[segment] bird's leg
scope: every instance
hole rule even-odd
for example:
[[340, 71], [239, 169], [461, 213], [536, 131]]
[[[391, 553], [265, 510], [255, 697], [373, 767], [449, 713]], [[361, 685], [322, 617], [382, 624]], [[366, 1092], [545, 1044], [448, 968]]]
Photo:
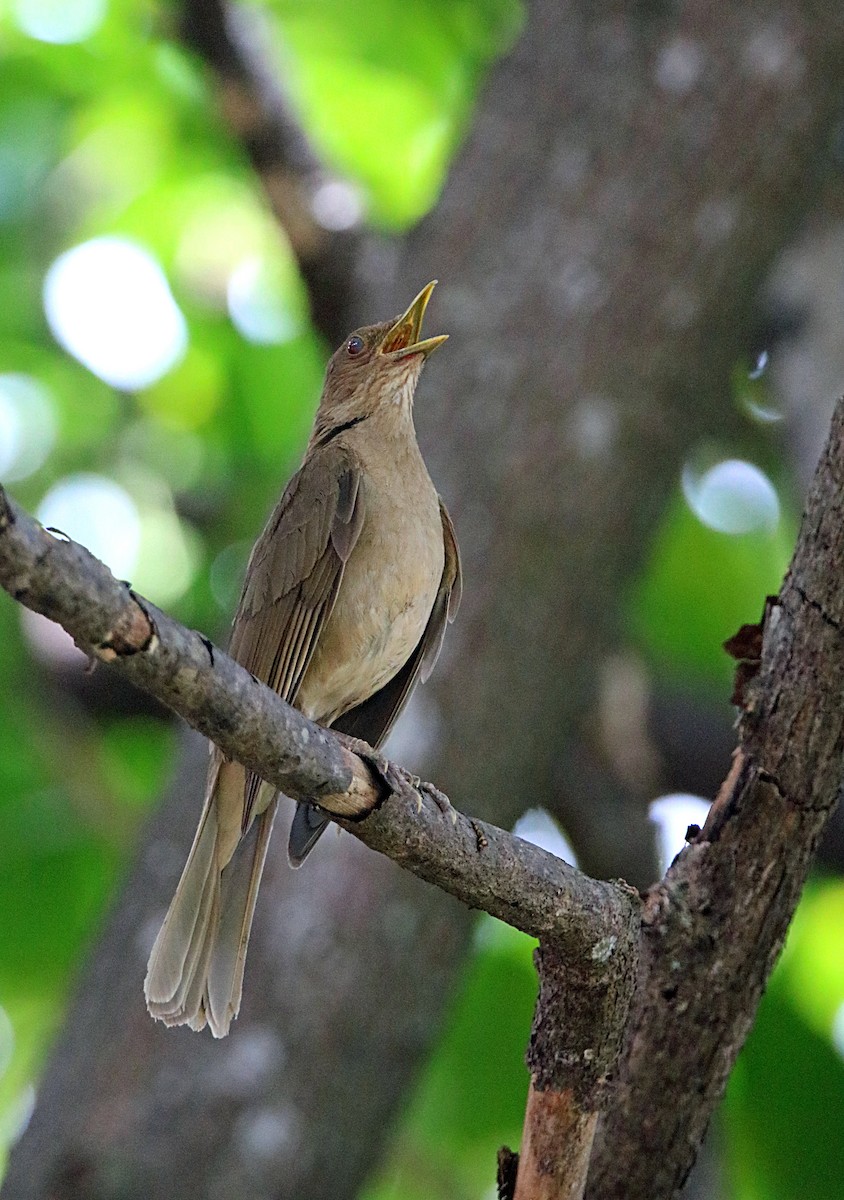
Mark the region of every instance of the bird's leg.
[[455, 825], [457, 820], [457, 812], [451, 804], [447, 796], [432, 783], [424, 781], [418, 776], [388, 760], [378, 751], [364, 741], [336, 730], [331, 730], [345, 747], [363, 759], [383, 781], [389, 790], [401, 796], [406, 796], [413, 791], [419, 812], [423, 808], [423, 796], [427, 795], [437, 806], [443, 814], [448, 814]]

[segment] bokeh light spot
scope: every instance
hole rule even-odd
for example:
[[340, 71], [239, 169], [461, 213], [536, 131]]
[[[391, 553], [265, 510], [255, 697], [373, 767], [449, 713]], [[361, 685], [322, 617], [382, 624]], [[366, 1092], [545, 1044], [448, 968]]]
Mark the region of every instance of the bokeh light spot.
[[95, 33], [102, 23], [106, 12], [106, 0], [14, 0], [14, 16], [21, 30], [32, 38], [52, 44], [71, 44], [81, 42]]
[[249, 257], [238, 264], [230, 276], [227, 289], [227, 302], [229, 314], [233, 323], [240, 333], [251, 342], [262, 344], [284, 343], [299, 335], [303, 329], [301, 321], [285, 304], [283, 293], [259, 257]]
[[337, 180], [324, 182], [316, 191], [312, 199], [312, 211], [316, 220], [323, 228], [335, 232], [341, 232], [352, 228], [360, 223], [364, 215], [364, 198], [359, 189], [349, 182]]
[[699, 475], [689, 463], [684, 467], [682, 478], [683, 493], [690, 508], [703, 524], [719, 532], [736, 535], [758, 530], [774, 530], [779, 522], [780, 506], [776, 490], [768, 477], [755, 465], [741, 460], [731, 459], [720, 462]]
[[41, 502], [37, 514], [43, 525], [59, 529], [88, 548], [90, 552], [107, 564], [117, 578], [131, 578], [137, 564], [141, 534], [141, 523], [137, 507], [129, 494], [116, 482], [106, 477], [86, 473], [66, 477], [51, 488]]
[[182, 522], [172, 508], [162, 506], [143, 510], [141, 518], [141, 542], [138, 560], [134, 575], [138, 589], [159, 605], [168, 605], [179, 599], [188, 589], [195, 575], [202, 557], [202, 549], [199, 537], [191, 527]]
[[0, 1006], [0, 1079], [5, 1073], [11, 1062], [14, 1051], [15, 1041], [12, 1023], [4, 1007]]
[[0, 479], [10, 482], [26, 478], [43, 464], [55, 443], [56, 423], [52, 399], [46, 388], [34, 378], [20, 374], [0, 374]]
[[844, 1003], [836, 1011], [833, 1021], [831, 1035], [833, 1044], [840, 1057], [844, 1060]]
[[514, 834], [520, 838], [544, 849], [573, 866], [577, 866], [576, 856], [569, 842], [553, 818], [543, 808], [533, 808], [528, 810], [518, 818], [513, 830]]
[[769, 353], [766, 349], [758, 354], [754, 367], [748, 373], [749, 380], [758, 380], [763, 376], [769, 365]]
[[44, 286], [44, 307], [53, 335], [77, 359], [110, 385], [130, 391], [153, 384], [183, 357], [187, 344], [186, 322], [173, 297], [163, 272], [153, 257], [141, 247], [126, 239], [109, 236], [86, 241], [63, 254], [49, 267]]
[[660, 861], [663, 872], [667, 870], [673, 860], [686, 844], [686, 834], [690, 825], [703, 826], [710, 808], [710, 801], [698, 796], [684, 793], [666, 794], [652, 802], [649, 808], [649, 818], [657, 827]]

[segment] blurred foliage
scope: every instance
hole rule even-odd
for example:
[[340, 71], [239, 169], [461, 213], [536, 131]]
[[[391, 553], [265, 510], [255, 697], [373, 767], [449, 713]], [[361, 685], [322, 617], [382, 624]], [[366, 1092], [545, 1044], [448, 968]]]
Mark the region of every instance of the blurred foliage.
[[810, 885], [792, 926], [783, 956], [770, 984], [757, 1021], [731, 1079], [724, 1108], [729, 1174], [734, 1200], [829, 1200], [841, 1194], [844, 1171], [844, 1140], [841, 1135], [844, 1078], [844, 881], [823, 879]]
[[363, 1194], [365, 1200], [471, 1200], [489, 1194], [497, 1149], [502, 1143], [519, 1144], [529, 1077], [524, 1059], [537, 987], [532, 957], [535, 941], [490, 917], [482, 917], [478, 926], [475, 949], [453, 1017], [403, 1122], [390, 1157]]
[[[139, 541], [131, 572], [133, 584], [190, 624], [224, 638], [251, 542], [302, 448], [319, 391], [325, 351], [308, 323], [306, 300], [292, 256], [246, 166], [244, 154], [218, 122], [211, 80], [177, 39], [179, 7], [132, 0], [13, 0], [0, 8], [0, 460], [19, 500], [35, 511], [56, 484], [100, 476], [119, 484], [138, 516]], [[174, 740], [170, 726], [144, 713], [105, 715], [80, 699], [81, 661], [53, 660], [44, 638], [9, 603], [0, 605], [0, 914], [0, 1148], [11, 1138], [29, 1103], [28, 1083], [60, 1018], [72, 974], [119, 877], [140, 818], [171, 769]], [[356, 180], [373, 220], [395, 225], [422, 213], [433, 201], [466, 121], [484, 68], [516, 35], [521, 11], [517, 1], [368, 0], [353, 11], [338, 3], [277, 4], [264, 10], [302, 119], [326, 157]], [[55, 343], [41, 302], [46, 274], [61, 252], [104, 234], [130, 240], [162, 267], [188, 330], [188, 349], [169, 369], [138, 392], [118, 393]], [[24, 471], [9, 439], [33, 443], [40, 436], [50, 449], [37, 469]], [[109, 534], [121, 562], [130, 538], [126, 527]], [[235, 279], [247, 287], [236, 304]]]
[[514, 42], [521, 26], [522, 10], [517, 0], [408, 0], [404, 3], [358, 0], [353, 9], [343, 0], [273, 0], [285, 44], [292, 56], [290, 79], [304, 122], [326, 160], [358, 181], [368, 190], [371, 218], [389, 225], [403, 224], [422, 215], [434, 201], [449, 160], [468, 119], [483, 69]]
[[[67, 525], [79, 517], [91, 478], [115, 484], [124, 518], [93, 531], [130, 571], [133, 583], [189, 624], [224, 638], [251, 541], [302, 447], [317, 398], [325, 351], [308, 323], [306, 298], [294, 263], [238, 148], [218, 121], [211, 84], [203, 68], [177, 41], [178, 6], [143, 0], [5, 0], [0, 17], [0, 475], [32, 511], [74, 484]], [[71, 980], [125, 866], [141, 819], [171, 770], [176, 745], [172, 727], [133, 697], [105, 704], [63, 642], [0, 596], [0, 1154], [26, 1116], [39, 1063], [61, 1018]], [[488, 65], [515, 40], [523, 15], [516, 0], [274, 0], [263, 8], [274, 53], [309, 132], [326, 160], [357, 183], [371, 221], [392, 229], [409, 223], [433, 204]], [[838, 883], [819, 884], [806, 904], [730, 1092], [725, 1125], [735, 1200], [831, 1195], [842, 1166], [833, 1127], [841, 1115], [840, 1009], [844, 985], [834, 951], [844, 935], [844, 902]], [[399, 1130], [390, 1159], [367, 1190], [369, 1200], [489, 1196], [496, 1147], [518, 1143], [527, 1078], [523, 1058], [535, 990], [530, 940], [485, 919], [453, 1019]], [[629, 603], [630, 629], [656, 669], [725, 695], [731, 669], [719, 645], [742, 621], [757, 619], [765, 593], [778, 585], [793, 535], [793, 517], [738, 537], [706, 527], [677, 490]], [[58, 345], [45, 316], [43, 291], [48, 272], [65, 251], [105, 235], [128, 240], [162, 270], [187, 341], [161, 372], [140, 390], [118, 391]], [[737, 368], [735, 397], [758, 428], [757, 451], [771, 477], [780, 479], [776, 424], [766, 431], [765, 383]], [[830, 1130], [820, 1146], [814, 1129]]]
[[730, 695], [735, 664], [722, 650], [723, 643], [745, 623], [761, 620], [765, 595], [778, 592], [797, 536], [794, 519], [782, 519], [774, 530], [759, 529], [738, 535], [724, 533], [705, 525], [694, 515], [679, 491], [667, 509], [653, 544], [651, 556], [631, 599], [631, 626], [657, 672], [669, 681], [693, 681], [693, 686], [715, 692], [721, 697]]

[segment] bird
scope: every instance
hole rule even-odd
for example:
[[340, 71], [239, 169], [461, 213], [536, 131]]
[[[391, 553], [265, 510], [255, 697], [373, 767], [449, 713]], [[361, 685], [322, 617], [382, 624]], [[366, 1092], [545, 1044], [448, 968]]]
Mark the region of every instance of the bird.
[[[421, 326], [436, 280], [424, 286], [400, 317], [353, 331], [330, 358], [313, 427], [299, 470], [293, 475], [251, 552], [228, 646], [232, 657], [310, 719], [380, 748], [418, 683], [428, 679], [440, 651], [447, 624], [454, 620], [463, 590], [460, 557], [452, 520], [430, 477], [417, 442], [413, 418], [414, 395], [424, 363], [449, 335], [421, 338]], [[240, 1008], [247, 947], [261, 878], [279, 798], [276, 789], [211, 745], [204, 803], [194, 841], [172, 901], [150, 955], [144, 987], [149, 1014], [168, 1025], [209, 1026], [214, 1037], [225, 1037]], [[291, 866], [301, 866], [330, 820], [313, 802], [299, 801], [290, 828], [288, 855]]]

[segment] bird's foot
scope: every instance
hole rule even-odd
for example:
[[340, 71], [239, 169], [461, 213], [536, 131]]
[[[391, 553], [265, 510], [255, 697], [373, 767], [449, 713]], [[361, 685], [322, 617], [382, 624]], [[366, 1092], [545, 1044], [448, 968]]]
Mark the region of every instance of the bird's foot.
[[447, 796], [433, 784], [408, 771], [404, 768], [388, 760], [378, 751], [366, 742], [347, 734], [334, 730], [334, 734], [348, 749], [362, 758], [373, 768], [389, 789], [398, 795], [407, 797], [412, 792], [416, 801], [418, 811], [422, 810], [425, 795], [432, 800], [444, 815], [449, 815], [453, 824], [457, 823], [458, 815]]
[[346, 748], [363, 759], [368, 762], [376, 755], [380, 756], [376, 750], [366, 741], [332, 728], [331, 732]]
[[416, 787], [417, 791], [422, 794], [427, 794], [437, 806], [443, 815], [447, 815], [451, 818], [452, 824], [456, 825], [458, 816], [457, 810], [452, 806], [448, 797], [432, 783], [423, 781], [419, 781]]
[[426, 795], [434, 802], [443, 815], [449, 815], [452, 823], [456, 824], [458, 815], [447, 796], [433, 784], [423, 780], [418, 776], [412, 774], [401, 768], [397, 768], [403, 778], [404, 788], [412, 790], [415, 796], [417, 805], [417, 811], [421, 812], [423, 807], [423, 799]]

